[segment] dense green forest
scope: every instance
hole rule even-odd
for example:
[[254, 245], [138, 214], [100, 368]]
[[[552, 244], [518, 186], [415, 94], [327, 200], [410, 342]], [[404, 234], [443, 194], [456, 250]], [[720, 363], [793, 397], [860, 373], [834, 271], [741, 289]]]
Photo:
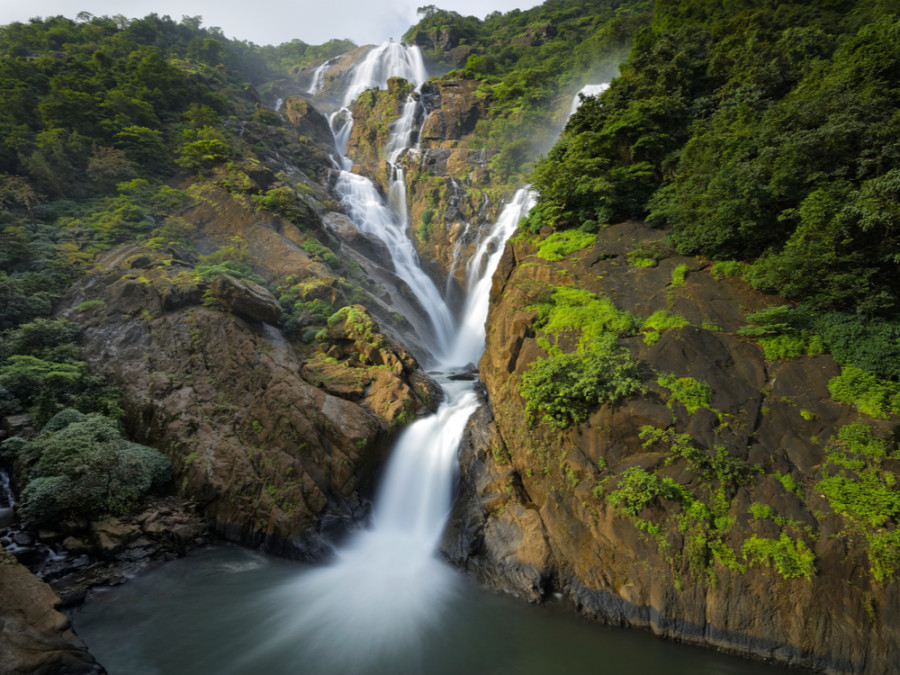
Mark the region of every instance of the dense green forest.
[[[131, 508], [142, 493], [159, 485], [169, 462], [155, 451], [125, 441], [116, 425], [122, 414], [118, 391], [90, 372], [78, 353], [79, 324], [52, 316], [53, 305], [71, 283], [91, 268], [96, 255], [118, 244], [140, 241], [151, 250], [173, 243], [188, 243], [189, 226], [178, 214], [195, 201], [198, 183], [208, 179], [245, 198], [255, 208], [273, 213], [296, 214], [300, 204], [295, 192], [278, 181], [266, 190], [252, 190], [248, 175], [276, 150], [314, 158], [309, 139], [289, 138], [281, 119], [261, 104], [254, 86], [289, 75], [289, 71], [348, 50], [353, 43], [335, 41], [315, 47], [296, 41], [273, 48], [226, 39], [218, 29], [200, 28], [200, 17], [186, 17], [180, 22], [155, 15], [133, 20], [80, 14], [78, 20], [56, 17], [0, 27], [0, 416], [27, 411], [42, 435], [27, 445], [14, 438], [3, 445], [3, 454], [25, 461], [32, 479], [25, 491], [25, 518], [34, 523], [57, 519], [63, 513], [87, 514]], [[210, 254], [197, 269], [197, 274], [249, 275], [236, 246]], [[114, 472], [95, 485], [83, 480], [107, 464]]]
[[794, 303], [758, 320], [748, 334], [782, 341], [781, 358], [828, 349], [850, 374], [841, 400], [878, 402], [866, 407], [877, 414], [900, 410], [900, 293], [900, 112], [900, 18], [893, 3], [876, 1], [799, 3], [686, 1], [655, 3], [651, 24], [637, 34], [632, 51], [608, 91], [578, 108], [557, 145], [538, 163], [531, 180], [541, 199], [528, 221], [529, 229], [588, 230], [630, 218], [643, 219], [669, 232], [668, 244], [678, 252], [724, 261], [757, 289], [778, 293]]

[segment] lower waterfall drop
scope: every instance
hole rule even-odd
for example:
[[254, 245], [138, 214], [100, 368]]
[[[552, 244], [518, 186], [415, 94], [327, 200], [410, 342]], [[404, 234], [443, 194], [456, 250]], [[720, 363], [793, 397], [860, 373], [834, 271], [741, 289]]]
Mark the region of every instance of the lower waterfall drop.
[[[384, 660], [403, 654], [405, 659], [414, 659], [421, 635], [439, 620], [442, 606], [452, 598], [458, 578], [455, 572], [435, 555], [452, 505], [458, 449], [467, 421], [479, 404], [472, 382], [438, 378], [446, 396], [436, 413], [416, 422], [405, 430], [394, 447], [374, 508], [371, 528], [358, 534], [337, 551], [334, 564], [303, 573], [293, 583], [276, 591], [281, 596], [289, 595], [289, 611], [273, 620], [272, 642], [287, 642], [302, 634], [311, 647], [310, 663], [316, 672], [365, 672]], [[459, 370], [478, 360], [484, 347], [484, 320], [487, 314], [489, 286], [507, 240], [534, 199], [526, 190], [520, 190], [482, 242], [469, 270], [469, 297], [454, 351], [442, 365], [445, 371]], [[259, 650], [271, 649], [272, 643], [261, 645]]]

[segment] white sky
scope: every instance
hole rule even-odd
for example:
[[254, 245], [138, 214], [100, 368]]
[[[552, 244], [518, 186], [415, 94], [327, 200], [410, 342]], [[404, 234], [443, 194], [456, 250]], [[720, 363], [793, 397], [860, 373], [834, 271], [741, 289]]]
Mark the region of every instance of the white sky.
[[82, 10], [98, 16], [122, 14], [129, 18], [142, 17], [154, 12], [179, 21], [182, 16], [202, 16], [204, 27], [219, 26], [227, 37], [251, 41], [259, 45], [278, 44], [297, 38], [311, 44], [319, 44], [333, 38], [350, 38], [358, 44], [380, 43], [391, 37], [398, 39], [417, 19], [416, 7], [428, 4], [481, 18], [495, 10], [506, 12], [515, 8], [525, 9], [541, 4], [541, 0], [359, 0], [254, 0], [240, 3], [226, 0], [42, 0], [0, 0], [0, 26], [16, 21], [27, 22], [30, 18], [60, 15], [73, 19]]

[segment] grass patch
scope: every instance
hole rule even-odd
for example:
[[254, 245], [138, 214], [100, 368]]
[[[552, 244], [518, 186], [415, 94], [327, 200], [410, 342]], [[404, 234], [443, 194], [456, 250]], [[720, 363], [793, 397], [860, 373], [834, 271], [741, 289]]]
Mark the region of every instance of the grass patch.
[[579, 230], [566, 230], [553, 233], [541, 242], [536, 253], [538, 257], [550, 262], [557, 262], [574, 252], [587, 248], [595, 243], [597, 235]]

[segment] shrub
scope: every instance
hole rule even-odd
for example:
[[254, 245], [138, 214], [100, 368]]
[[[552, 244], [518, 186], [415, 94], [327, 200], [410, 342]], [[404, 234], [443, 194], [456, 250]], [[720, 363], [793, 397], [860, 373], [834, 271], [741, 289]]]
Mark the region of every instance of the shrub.
[[777, 540], [754, 535], [742, 544], [742, 553], [750, 565], [773, 566], [778, 573], [785, 579], [798, 578], [802, 577], [808, 580], [815, 574], [815, 555], [802, 539], [793, 540], [786, 532], [782, 532]]
[[613, 337], [590, 351], [554, 355], [534, 361], [522, 375], [519, 385], [519, 392], [526, 401], [526, 409], [531, 417], [540, 412], [542, 420], [558, 428], [564, 428], [585, 419], [591, 410], [605, 402], [614, 402], [633, 394], [644, 391], [636, 364], [626, 350], [617, 346]]
[[830, 312], [816, 317], [813, 322], [816, 332], [821, 335], [836, 361], [842, 365], [851, 365], [874, 373], [878, 376], [895, 380], [900, 379], [900, 321], [881, 318], [864, 320], [858, 315], [839, 312]]
[[134, 508], [142, 497], [151, 490], [161, 487], [169, 478], [170, 464], [168, 459], [156, 450], [125, 440], [113, 420], [98, 414], [85, 415], [72, 409], [66, 409], [54, 416], [36, 438], [18, 448], [19, 458], [30, 465], [30, 480], [22, 493], [22, 516], [29, 525], [51, 523], [67, 517], [94, 517], [105, 513], [122, 514]]
[[717, 281], [727, 277], [736, 276], [742, 276], [747, 271], [749, 266], [745, 263], [738, 261], [720, 261], [713, 264], [710, 270], [711, 274]]
[[664, 375], [659, 377], [657, 381], [659, 385], [670, 390], [672, 399], [683, 403], [687, 409], [689, 414], [692, 414], [702, 407], [709, 408], [712, 400], [713, 392], [709, 385], [690, 377], [676, 378], [672, 375]]
[[833, 400], [853, 405], [862, 413], [872, 417], [885, 418], [889, 413], [900, 414], [900, 384], [881, 379], [876, 374], [848, 364], [842, 369], [842, 373], [829, 381], [828, 388]]
[[793, 358], [803, 355], [814, 355], [824, 353], [826, 347], [821, 337], [810, 330], [811, 318], [807, 311], [788, 305], [771, 306], [747, 316], [748, 325], [739, 328], [738, 334], [755, 339], [763, 348], [766, 360], [775, 360]]
[[684, 488], [669, 478], [649, 473], [641, 467], [635, 466], [623, 472], [619, 478], [617, 489], [608, 495], [608, 501], [616, 507], [621, 513], [632, 516], [637, 516], [656, 499], [663, 498], [680, 502], [685, 500]]

